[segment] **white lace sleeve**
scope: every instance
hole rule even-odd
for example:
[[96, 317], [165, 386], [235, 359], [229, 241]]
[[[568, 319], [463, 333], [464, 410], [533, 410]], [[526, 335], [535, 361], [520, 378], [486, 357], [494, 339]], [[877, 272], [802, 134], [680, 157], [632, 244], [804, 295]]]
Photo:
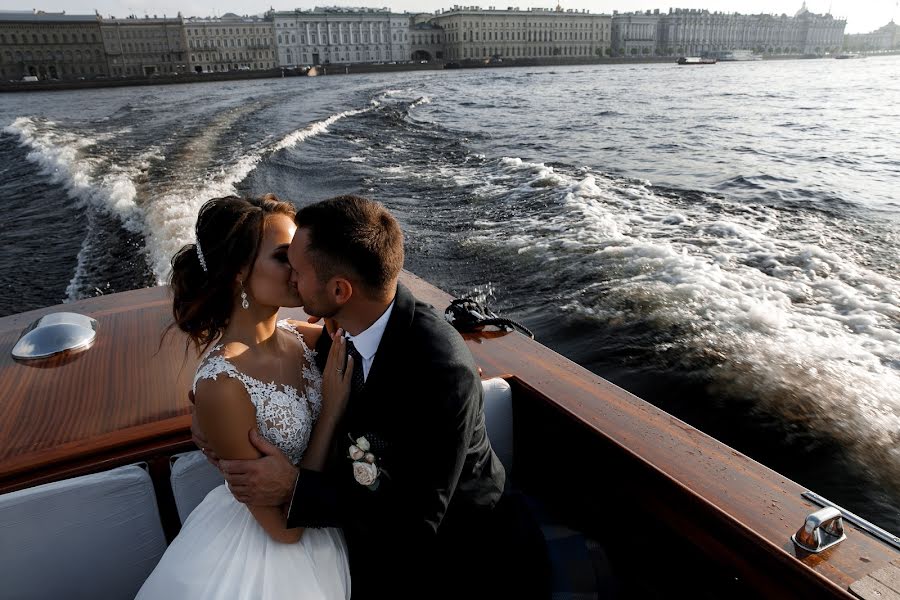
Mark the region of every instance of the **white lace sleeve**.
[[305, 395], [309, 404], [312, 415], [313, 421], [318, 420], [320, 414], [322, 402], [322, 375], [316, 364], [315, 359], [317, 355], [316, 351], [308, 346], [302, 334], [287, 320], [282, 320], [278, 322], [278, 326], [293, 333], [299, 341], [304, 351], [304, 356], [305, 360], [302, 366], [302, 374], [308, 385], [305, 391]]

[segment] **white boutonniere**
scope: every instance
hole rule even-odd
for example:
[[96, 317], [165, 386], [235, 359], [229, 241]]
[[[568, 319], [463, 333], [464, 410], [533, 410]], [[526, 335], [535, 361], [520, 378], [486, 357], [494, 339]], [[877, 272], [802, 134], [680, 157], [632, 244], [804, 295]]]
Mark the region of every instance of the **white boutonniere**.
[[[353, 472], [355, 480], [360, 484], [365, 486], [374, 491], [377, 489], [380, 483], [379, 477], [386, 473], [376, 465], [376, 458], [374, 454], [368, 451], [372, 448], [365, 437], [359, 437], [350, 445], [348, 453], [350, 458], [353, 462]], [[352, 435], [350, 438], [353, 441]]]

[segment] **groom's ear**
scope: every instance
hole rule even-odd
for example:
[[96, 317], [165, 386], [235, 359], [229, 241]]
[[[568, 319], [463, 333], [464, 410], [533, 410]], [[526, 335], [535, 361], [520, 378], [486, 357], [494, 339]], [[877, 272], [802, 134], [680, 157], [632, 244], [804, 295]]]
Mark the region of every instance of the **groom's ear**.
[[342, 305], [349, 301], [354, 292], [352, 283], [347, 279], [343, 277], [333, 277], [329, 283], [329, 293], [331, 293], [334, 301], [339, 304]]

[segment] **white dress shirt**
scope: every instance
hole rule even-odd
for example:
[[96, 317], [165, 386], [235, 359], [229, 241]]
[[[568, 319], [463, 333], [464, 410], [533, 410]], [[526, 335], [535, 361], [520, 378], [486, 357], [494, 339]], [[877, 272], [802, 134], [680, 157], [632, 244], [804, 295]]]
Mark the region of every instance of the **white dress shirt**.
[[367, 380], [370, 369], [372, 365], [381, 340], [394, 305], [393, 300], [383, 314], [369, 327], [355, 336], [347, 334], [346, 338], [353, 342], [355, 349], [359, 352], [363, 359], [363, 368], [364, 380]]

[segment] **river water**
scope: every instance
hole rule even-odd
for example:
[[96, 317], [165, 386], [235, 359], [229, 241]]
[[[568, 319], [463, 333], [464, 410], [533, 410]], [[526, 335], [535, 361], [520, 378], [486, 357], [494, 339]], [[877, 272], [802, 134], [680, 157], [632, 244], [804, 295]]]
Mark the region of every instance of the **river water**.
[[900, 62], [900, 56], [851, 61], [812, 60], [730, 63], [699, 67], [657, 64], [467, 70], [262, 80], [185, 85], [0, 95], [0, 315], [165, 282], [172, 253], [192, 239], [196, 212], [205, 200], [219, 195], [275, 193], [300, 205], [341, 193], [360, 193], [380, 199], [398, 216], [407, 233], [407, 268], [453, 294], [475, 295], [534, 329], [539, 341], [851, 510], [900, 534]]

